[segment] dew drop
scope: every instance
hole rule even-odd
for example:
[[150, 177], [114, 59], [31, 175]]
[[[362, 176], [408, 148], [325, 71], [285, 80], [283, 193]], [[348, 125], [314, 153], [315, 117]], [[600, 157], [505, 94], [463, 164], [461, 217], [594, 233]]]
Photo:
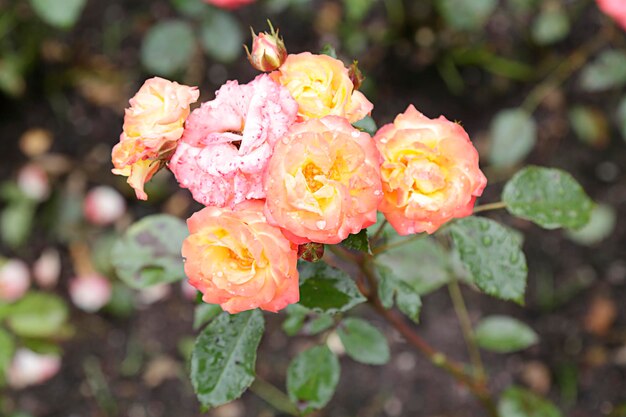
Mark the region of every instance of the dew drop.
[[316, 225], [320, 230], [325, 228], [326, 226], [326, 221], [324, 220], [320, 220], [316, 222]]

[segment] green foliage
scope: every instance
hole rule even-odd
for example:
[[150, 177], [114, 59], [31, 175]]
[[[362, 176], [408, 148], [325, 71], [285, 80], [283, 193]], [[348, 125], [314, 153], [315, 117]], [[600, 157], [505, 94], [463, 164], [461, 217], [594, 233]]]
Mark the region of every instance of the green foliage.
[[61, 29], [68, 29], [75, 25], [86, 3], [86, 0], [30, 0], [30, 3], [37, 15], [46, 23]]
[[287, 316], [282, 325], [283, 330], [288, 336], [293, 336], [301, 332], [307, 335], [314, 335], [322, 332], [332, 327], [335, 321], [333, 317], [327, 314], [319, 314], [299, 304], [288, 305], [286, 310]]
[[377, 125], [373, 118], [371, 116], [367, 116], [362, 119], [358, 121], [353, 123], [353, 126], [361, 130], [366, 132], [372, 136], [377, 132]]
[[222, 313], [222, 310], [220, 306], [215, 304], [209, 304], [204, 302], [199, 304], [195, 307], [194, 314], [193, 329], [197, 330], [211, 321]]
[[568, 113], [569, 120], [573, 129], [578, 137], [582, 142], [593, 146], [602, 145], [608, 138], [608, 124], [606, 118], [602, 112], [586, 106], [574, 106]]
[[533, 166], [529, 166], [518, 172], [505, 186], [502, 197], [507, 206], [507, 210], [514, 215], [534, 222], [547, 229], [553, 229], [561, 227], [576, 229], [581, 227], [588, 223], [594, 205], [582, 188], [570, 174], [560, 170]]
[[144, 218], [132, 225], [113, 247], [111, 252], [112, 262], [119, 277], [131, 287], [139, 289], [159, 284], [181, 280], [185, 277], [181, 252], [182, 243], [188, 234], [187, 228], [184, 222], [177, 218], [167, 215], [153, 215]]
[[5, 329], [0, 328], [0, 386], [4, 378], [3, 377], [9, 365], [14, 353], [15, 349], [15, 343], [13, 339], [9, 333]]
[[264, 321], [260, 310], [252, 310], [233, 315], [224, 312], [208, 325], [198, 336], [191, 358], [191, 381], [200, 402], [207, 407], [214, 407], [225, 404], [241, 396], [254, 380], [257, 349], [264, 331]]
[[502, 395], [498, 404], [498, 411], [501, 417], [561, 417], [562, 415], [558, 409], [551, 403], [547, 400], [542, 398], [531, 392], [518, 387], [509, 387]]
[[314, 263], [299, 263], [300, 277], [300, 304], [316, 312], [332, 314], [349, 310], [356, 305], [364, 302], [365, 298], [360, 293], [354, 282], [345, 272], [331, 267], [324, 262], [318, 262]]
[[492, 220], [480, 217], [468, 217], [455, 221], [450, 227], [450, 232], [463, 264], [469, 272], [471, 281], [486, 293], [501, 299], [514, 301], [523, 305], [527, 274], [527, 268], [525, 256], [521, 249], [518, 237], [507, 228]]
[[350, 234], [346, 239], [341, 242], [341, 245], [347, 248], [367, 253], [371, 253], [371, 251], [368, 238], [367, 229], [362, 229], [359, 233], [355, 234]]
[[491, 143], [491, 149], [489, 155], [489, 160], [491, 164], [497, 167], [505, 167], [512, 166], [522, 161], [531, 152], [536, 142], [537, 131], [536, 124], [529, 113], [520, 108], [503, 110], [497, 113], [492, 122], [490, 127]]
[[599, 55], [595, 60], [584, 67], [581, 74], [580, 81], [582, 88], [591, 92], [598, 92], [620, 87], [626, 85], [626, 53], [615, 50], [606, 50]]
[[36, 203], [26, 199], [11, 201], [0, 214], [0, 234], [4, 243], [12, 248], [18, 248], [25, 244], [31, 232], [36, 209]]
[[363, 20], [371, 9], [374, 4], [375, 4], [375, 0], [343, 0], [347, 18], [352, 21], [359, 22]]
[[547, 8], [541, 12], [537, 18], [533, 22], [531, 30], [532, 36], [535, 42], [542, 45], [547, 45], [555, 43], [566, 38], [570, 31], [570, 23], [568, 15], [560, 8]]
[[617, 220], [617, 213], [610, 205], [600, 204], [593, 209], [589, 222], [581, 228], [576, 230], [566, 230], [566, 236], [572, 240], [580, 244], [589, 246], [594, 245], [602, 241], [611, 235], [614, 231]]
[[347, 354], [354, 360], [365, 364], [378, 365], [382, 365], [388, 362], [390, 358], [390, 352], [386, 337], [378, 329], [362, 319], [354, 318], [348, 318], [343, 320], [338, 328], [338, 334]]
[[497, 0], [474, 0], [470, 1], [462, 0], [436, 0], [435, 5], [446, 22], [449, 26], [457, 30], [467, 30], [469, 31], [481, 29], [486, 23], [497, 6]]
[[336, 59], [337, 57], [336, 51], [334, 47], [330, 44], [325, 44], [320, 51], [320, 54], [327, 55], [331, 57]]
[[239, 57], [243, 51], [242, 45], [244, 41], [243, 34], [237, 20], [231, 14], [218, 10], [214, 10], [203, 19], [200, 31], [200, 39], [202, 47], [207, 54], [218, 61], [228, 63], [233, 61]]
[[176, 10], [180, 13], [190, 18], [197, 18], [202, 16], [206, 13], [211, 10], [207, 3], [202, 1], [194, 0], [170, 0]]
[[422, 304], [419, 291], [417, 290], [407, 282], [397, 277], [392, 268], [384, 265], [377, 265], [379, 276], [378, 295], [383, 306], [388, 309], [394, 305], [394, 301], [400, 311], [402, 312], [415, 322], [418, 323]]
[[57, 335], [66, 323], [68, 316], [68, 310], [66, 305], [60, 297], [52, 294], [40, 292], [30, 292], [10, 307], [6, 318], [9, 328], [16, 334], [23, 337], [45, 338]]
[[158, 23], [149, 29], [143, 40], [141, 50], [141, 60], [146, 69], [158, 75], [167, 76], [172, 76], [184, 70], [188, 65], [193, 55], [196, 43], [192, 28], [187, 22], [180, 20], [171, 20]]
[[295, 405], [305, 414], [323, 407], [329, 402], [334, 393], [340, 377], [340, 365], [338, 360], [327, 346], [317, 346], [305, 351], [301, 353], [291, 362], [287, 371], [287, 391], [290, 398]]
[[538, 335], [530, 327], [516, 319], [506, 316], [493, 315], [485, 318], [476, 326], [475, 333], [476, 340], [480, 347], [492, 351], [502, 353], [513, 352], [524, 349], [538, 342]]

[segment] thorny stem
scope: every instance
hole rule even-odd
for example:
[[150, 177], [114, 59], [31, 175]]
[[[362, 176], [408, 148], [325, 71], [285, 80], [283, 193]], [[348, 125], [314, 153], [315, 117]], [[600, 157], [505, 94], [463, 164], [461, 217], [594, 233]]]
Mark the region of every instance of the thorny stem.
[[476, 343], [472, 324], [469, 315], [457, 278], [453, 275], [451, 280], [448, 285], [449, 293], [457, 316], [460, 324], [465, 342], [466, 343], [471, 362], [477, 379], [481, 381], [485, 381], [486, 375], [479, 349]]
[[487, 386], [485, 378], [477, 378], [474, 373], [467, 370], [467, 366], [447, 357], [444, 353], [440, 352], [434, 348], [418, 335], [405, 321], [402, 317], [392, 310], [387, 310], [382, 304], [377, 291], [377, 280], [372, 269], [372, 256], [363, 255], [358, 257], [357, 265], [361, 272], [357, 280], [357, 286], [374, 310], [395, 328], [408, 342], [425, 356], [431, 363], [447, 372], [460, 383], [466, 386], [481, 403], [491, 417], [500, 417], [493, 398]]
[[257, 376], [250, 387], [250, 390], [277, 410], [292, 416], [300, 416], [301, 414], [293, 403], [292, 403], [287, 395], [279, 389], [270, 383], [262, 379]]
[[506, 203], [502, 201], [481, 205], [475, 206], [473, 212], [474, 214], [486, 211], [501, 209], [506, 207]]

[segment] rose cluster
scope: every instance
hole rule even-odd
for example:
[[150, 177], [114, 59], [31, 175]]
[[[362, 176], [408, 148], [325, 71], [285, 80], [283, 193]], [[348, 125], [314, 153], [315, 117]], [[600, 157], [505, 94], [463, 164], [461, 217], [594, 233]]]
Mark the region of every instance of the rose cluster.
[[478, 155], [463, 127], [442, 117], [430, 120], [411, 106], [373, 136], [351, 125], [370, 114], [374, 105], [358, 90], [361, 76], [355, 66], [349, 68], [333, 57], [308, 53], [288, 54], [274, 29], [269, 33], [256, 34], [248, 58], [255, 68], [266, 72], [245, 85], [230, 80], [217, 91], [214, 98], [190, 112], [190, 105], [200, 97], [197, 89], [158, 78], [149, 79], [130, 102], [120, 142], [113, 150], [114, 173], [127, 176], [139, 199], [147, 198], [142, 186], [160, 168], [167, 165], [183, 188], [188, 189], [195, 200], [207, 206], [187, 220], [190, 233], [182, 247], [188, 281], [204, 294], [205, 302], [218, 304], [231, 313], [257, 308], [275, 312], [299, 300], [297, 261], [300, 244], [336, 244], [376, 222], [377, 211], [381, 211], [399, 234], [432, 233], [450, 219], [469, 215], [487, 182], [478, 165]]

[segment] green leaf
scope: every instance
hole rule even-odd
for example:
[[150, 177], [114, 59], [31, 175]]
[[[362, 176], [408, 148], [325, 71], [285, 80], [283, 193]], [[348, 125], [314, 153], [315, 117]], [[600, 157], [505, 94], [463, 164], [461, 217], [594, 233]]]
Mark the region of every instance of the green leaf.
[[497, 113], [490, 126], [491, 146], [489, 157], [491, 164], [497, 167], [505, 167], [512, 166], [522, 161], [532, 150], [536, 142], [537, 131], [536, 124], [529, 113], [520, 108], [503, 110]]
[[576, 229], [581, 227], [588, 223], [594, 205], [582, 188], [570, 174], [560, 170], [533, 166], [529, 166], [520, 171], [505, 185], [502, 197], [507, 206], [507, 210], [515, 216], [532, 221], [547, 229], [554, 229], [560, 227]]
[[614, 208], [608, 205], [602, 204], [598, 204], [593, 210], [591, 214], [590, 220], [586, 225], [579, 229], [575, 230], [567, 230], [566, 235], [568, 238], [580, 244], [589, 246], [597, 244], [610, 236], [614, 232], [617, 220], [617, 214]]
[[139, 289], [159, 284], [181, 280], [185, 277], [181, 252], [182, 242], [188, 236], [188, 231], [184, 222], [177, 218], [167, 215], [153, 215], [144, 218], [130, 227], [125, 234], [114, 246], [111, 252], [112, 262], [119, 277], [131, 287]]
[[512, 300], [522, 305], [526, 286], [527, 274], [527, 268], [525, 256], [520, 247], [518, 237], [509, 230], [495, 221], [481, 217], [468, 217], [454, 221], [450, 227], [450, 232], [456, 248], [463, 264], [469, 272], [471, 281], [487, 294], [506, 300]]
[[328, 44], [328, 43], [324, 45], [320, 51], [320, 54], [326, 55], [331, 57], [337, 59], [337, 56], [335, 48], [330, 44]]
[[220, 306], [215, 304], [209, 304], [204, 302], [195, 306], [194, 315], [193, 329], [196, 330], [200, 329], [203, 326], [208, 323], [220, 314], [222, 310]]
[[286, 309], [287, 317], [282, 324], [282, 328], [285, 333], [289, 336], [294, 336], [301, 330], [303, 326], [308, 313], [310, 310], [298, 304], [292, 304], [288, 305]]
[[0, 386], [4, 378], [5, 373], [9, 366], [15, 351], [15, 344], [13, 339], [7, 331], [0, 327]]
[[607, 120], [603, 112], [599, 110], [585, 106], [575, 106], [568, 112], [568, 116], [570, 123], [578, 138], [584, 143], [593, 146], [602, 146], [606, 144], [609, 139], [609, 128]]
[[621, 87], [626, 84], [626, 52], [615, 50], [606, 50], [599, 55], [595, 60], [583, 68], [580, 79], [581, 85], [584, 90], [592, 92], [604, 91], [609, 89]]
[[2, 59], [0, 59], [0, 90], [14, 97], [18, 97], [22, 95], [26, 88], [26, 84], [24, 77], [23, 61], [20, 56], [3, 51]]
[[203, 20], [200, 33], [200, 40], [203, 48], [206, 53], [213, 58], [221, 62], [229, 63], [237, 59], [243, 51], [242, 45], [244, 41], [242, 32], [238, 22], [231, 14], [218, 10], [214, 10]]
[[302, 413], [306, 414], [312, 411], [323, 408], [330, 400], [334, 393], [340, 377], [340, 365], [338, 360], [327, 346], [318, 346], [310, 349], [299, 354], [290, 364], [287, 371], [287, 391], [290, 398]]
[[517, 387], [509, 387], [502, 395], [498, 404], [498, 412], [501, 417], [562, 417], [561, 412], [549, 401], [540, 397], [533, 393], [524, 389]]
[[448, 25], [457, 30], [477, 30], [484, 27], [497, 5], [497, 0], [436, 0], [435, 4]]
[[538, 335], [530, 327], [516, 319], [506, 316], [495, 315], [483, 319], [477, 326], [475, 330], [475, 334], [476, 340], [480, 347], [494, 352], [505, 353], [522, 350], [538, 342]]
[[555, 43], [566, 38], [570, 31], [570, 23], [568, 15], [560, 8], [549, 8], [542, 11], [538, 17], [533, 22], [531, 30], [532, 36], [535, 42], [541, 45], [547, 45]]
[[355, 234], [351, 234], [344, 240], [340, 244], [345, 247], [351, 249], [367, 253], [371, 253], [369, 242], [368, 238], [367, 229], [362, 229], [359, 233]]
[[17, 248], [22, 246], [27, 240], [30, 235], [35, 214], [36, 208], [36, 204], [29, 200], [12, 201], [0, 214], [0, 233], [2, 237], [2, 241], [12, 248]]
[[51, 25], [63, 29], [69, 29], [76, 23], [86, 3], [86, 0], [30, 0], [31, 5], [36, 13], [42, 20]]
[[365, 116], [364, 118], [360, 120], [353, 123], [353, 126], [361, 130], [366, 132], [372, 136], [374, 136], [377, 131], [377, 127], [376, 123], [372, 117], [370, 116]]
[[204, 16], [205, 13], [212, 11], [208, 4], [202, 1], [194, 0], [170, 0], [176, 10], [187, 17], [192, 18], [198, 18]]
[[29, 292], [21, 299], [11, 306], [7, 319], [7, 323], [10, 329], [18, 335], [24, 337], [48, 337], [53, 336], [59, 333], [66, 322], [68, 315], [68, 308], [61, 298], [53, 294], [40, 292]]
[[375, 3], [375, 0], [343, 0], [344, 5], [346, 10], [346, 15], [349, 20], [359, 22], [364, 19]]
[[207, 407], [214, 407], [228, 403], [241, 396], [254, 380], [257, 349], [264, 331], [264, 321], [260, 310], [252, 310], [233, 315], [224, 312], [214, 320], [201, 332], [196, 341], [191, 360], [191, 381], [200, 403]]
[[322, 332], [330, 328], [334, 325], [335, 321], [332, 315], [324, 314], [320, 314], [309, 322], [305, 324], [304, 329], [305, 334], [314, 335]]
[[392, 307], [395, 301], [399, 310], [409, 317], [409, 318], [418, 324], [422, 304], [420, 294], [413, 286], [399, 278], [389, 266], [376, 264], [379, 277], [378, 284], [378, 295], [383, 306], [388, 309]]
[[343, 320], [339, 327], [337, 332], [348, 356], [356, 361], [367, 364], [376, 365], [381, 365], [387, 363], [390, 357], [390, 352], [386, 337], [375, 327], [362, 319], [354, 318], [348, 318]]
[[418, 292], [411, 286], [403, 282], [399, 282], [396, 291], [396, 302], [398, 309], [415, 322], [418, 323], [422, 305], [421, 298]]
[[184, 21], [180, 20], [171, 20], [158, 23], [151, 28], [145, 36], [142, 43], [141, 52], [141, 60], [143, 65], [150, 71], [158, 75], [167, 76], [171, 76], [187, 68], [195, 50], [195, 37], [192, 29], [190, 25]]
[[320, 313], [337, 314], [335, 313], [346, 311], [358, 304], [362, 303], [366, 300], [359, 291], [355, 284], [345, 272], [331, 267], [324, 262], [318, 262], [316, 263], [299, 263], [300, 277], [300, 304], [305, 307]]

